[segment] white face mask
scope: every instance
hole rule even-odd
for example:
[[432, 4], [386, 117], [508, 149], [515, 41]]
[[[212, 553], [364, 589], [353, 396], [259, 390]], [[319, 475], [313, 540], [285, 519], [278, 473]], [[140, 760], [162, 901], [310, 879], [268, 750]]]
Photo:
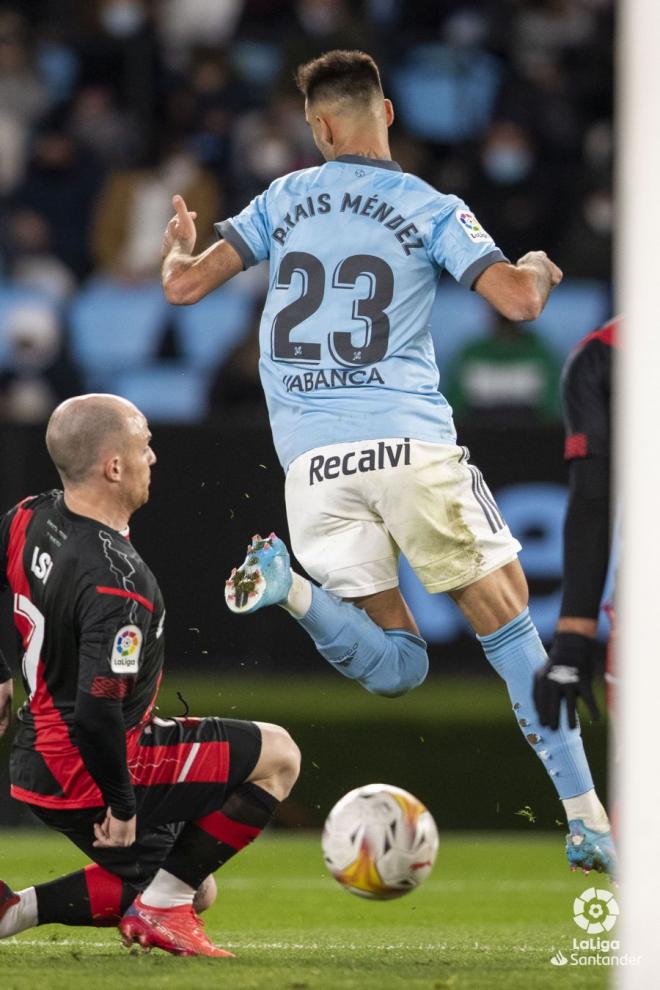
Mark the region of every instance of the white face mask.
[[250, 162], [253, 172], [259, 177], [265, 180], [281, 174], [289, 169], [291, 158], [291, 149], [288, 143], [275, 137], [270, 137], [263, 140], [256, 152], [250, 155]]
[[613, 203], [608, 197], [602, 196], [594, 196], [586, 201], [584, 207], [584, 216], [587, 223], [596, 233], [604, 236], [610, 234], [613, 228], [614, 210]]
[[529, 174], [532, 166], [532, 156], [530, 151], [523, 146], [499, 144], [486, 149], [483, 155], [482, 162], [485, 172], [493, 181], [504, 185], [513, 184], [522, 180]]
[[118, 38], [124, 38], [133, 34], [141, 27], [145, 20], [145, 12], [141, 3], [128, 0], [112, 0], [105, 4], [100, 13], [100, 21], [109, 34]]

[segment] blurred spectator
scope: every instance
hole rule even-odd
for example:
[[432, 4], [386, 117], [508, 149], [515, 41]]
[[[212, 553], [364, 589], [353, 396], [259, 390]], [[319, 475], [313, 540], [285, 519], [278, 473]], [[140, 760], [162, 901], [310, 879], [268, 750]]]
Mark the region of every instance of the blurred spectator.
[[55, 301], [62, 301], [72, 293], [76, 285], [75, 273], [53, 252], [50, 227], [44, 217], [31, 209], [19, 208], [14, 211], [8, 224], [8, 235], [6, 241], [6, 261], [8, 273], [15, 284], [40, 291], [49, 296]]
[[231, 40], [243, 10], [244, 0], [214, 0], [210, 3], [206, 0], [162, 0], [157, 7], [158, 30], [164, 46], [168, 63], [180, 67], [186, 67], [192, 49], [198, 46], [215, 47], [221, 48]]
[[482, 144], [478, 168], [468, 202], [486, 228], [493, 236], [504, 252], [514, 260], [529, 249], [542, 247], [551, 255], [558, 224], [562, 222], [562, 214], [556, 207], [560, 187], [560, 176], [538, 156], [530, 131], [511, 121], [499, 121], [492, 124]]
[[233, 161], [237, 186], [244, 198], [239, 208], [245, 205], [245, 200], [259, 193], [277, 177], [290, 171], [319, 164], [319, 154], [314, 144], [303, 114], [299, 96], [286, 92], [275, 96], [266, 108], [248, 113], [238, 121], [234, 134]]
[[189, 74], [189, 88], [186, 92], [187, 104], [183, 103], [179, 92], [179, 108], [184, 111], [172, 124], [190, 132], [188, 143], [201, 164], [213, 169], [220, 174], [227, 173], [231, 166], [231, 152], [234, 129], [238, 113], [248, 105], [250, 97], [235, 75], [227, 57], [222, 51], [200, 48], [194, 53]]
[[64, 128], [58, 114], [42, 126], [35, 136], [32, 152], [23, 182], [16, 191], [14, 198], [16, 208], [35, 212], [47, 225], [49, 242], [56, 254], [79, 278], [88, 274], [91, 267], [89, 248], [89, 233], [91, 217], [102, 176], [98, 163], [91, 153], [82, 148]]
[[69, 0], [76, 6], [76, 32], [80, 62], [80, 85], [100, 85], [113, 88], [121, 108], [127, 110], [136, 121], [146, 143], [159, 131], [160, 110], [159, 91], [163, 81], [162, 58], [157, 38], [154, 15], [157, 4], [149, 0]]
[[[296, 67], [302, 62], [315, 57], [321, 52], [337, 48], [361, 48], [367, 51], [371, 49], [374, 32], [368, 23], [361, 20], [356, 11], [357, 4], [350, 5], [346, 0], [297, 0], [293, 4], [290, 18], [284, 20], [282, 27], [282, 40], [284, 47], [284, 64], [283, 81], [293, 88], [291, 82]], [[274, 5], [276, 14], [278, 5]]]
[[92, 150], [99, 160], [110, 166], [123, 166], [136, 159], [142, 147], [142, 139], [135, 121], [130, 114], [120, 110], [117, 105], [115, 95], [111, 87], [99, 83], [85, 86], [80, 89], [73, 103], [71, 113], [71, 132], [74, 138], [87, 148]]
[[456, 417], [482, 423], [523, 424], [533, 422], [551, 421], [559, 417], [559, 368], [552, 354], [532, 331], [523, 326], [499, 317], [494, 334], [469, 344], [460, 352], [441, 387], [452, 407]]
[[48, 96], [44, 85], [32, 63], [28, 46], [26, 26], [19, 14], [11, 10], [2, 10], [0, 14], [0, 193], [10, 191], [20, 179], [24, 163], [28, 131], [31, 125], [48, 106]]
[[614, 146], [614, 139], [611, 120], [598, 120], [585, 131], [583, 145], [583, 170], [590, 184], [597, 182], [604, 187], [611, 188], [612, 178]]
[[590, 190], [584, 197], [576, 210], [572, 211], [567, 218], [566, 227], [559, 241], [557, 251], [557, 263], [574, 277], [602, 279], [610, 279], [612, 272], [612, 237], [614, 217], [614, 207], [611, 190], [608, 186]]
[[31, 305], [16, 309], [9, 318], [6, 330], [10, 348], [10, 367], [0, 374], [0, 416], [7, 420], [26, 422], [44, 422], [58, 403], [67, 397], [83, 392], [82, 381], [64, 351], [61, 327], [55, 311], [45, 306]]
[[215, 178], [199, 166], [192, 154], [176, 143], [171, 143], [164, 156], [157, 155], [147, 167], [115, 171], [107, 179], [101, 193], [93, 229], [93, 249], [95, 261], [99, 268], [120, 278], [139, 280], [157, 277], [160, 267], [160, 248], [164, 229], [173, 213], [171, 199], [174, 192], [182, 194], [192, 210], [197, 210], [198, 248], [203, 248], [213, 240], [212, 224], [221, 213], [221, 191]]
[[557, 52], [586, 45], [594, 34], [595, 13], [588, 3], [574, 0], [543, 0], [543, 2], [523, 2], [515, 25], [513, 50], [520, 59], [534, 58], [539, 54], [550, 52]]
[[[0, 272], [2, 278], [47, 293], [53, 300], [66, 300], [80, 281], [100, 268], [132, 281], [157, 278], [162, 231], [171, 213], [170, 193], [181, 190], [199, 214], [200, 247], [212, 240], [212, 221], [237, 212], [279, 174], [319, 163], [292, 79], [297, 63], [333, 47], [358, 47], [373, 53], [381, 64], [386, 93], [395, 99], [396, 121], [391, 134], [393, 155], [406, 170], [467, 201], [512, 260], [532, 247], [554, 251], [567, 276], [609, 277], [612, 231], [612, 82], [613, 0], [407, 0], [140, 0], [11, 0], [11, 8], [0, 8]], [[234, 356], [221, 392], [241, 391], [242, 370], [251, 359], [247, 340]], [[413, 94], [406, 103], [404, 83]]]
[[210, 386], [209, 401], [210, 412], [212, 416], [237, 414], [243, 422], [247, 419], [268, 421], [265, 399], [259, 376], [259, 329], [262, 309], [265, 297], [260, 295], [256, 298], [252, 319], [245, 336], [230, 354], [226, 361], [216, 372]]

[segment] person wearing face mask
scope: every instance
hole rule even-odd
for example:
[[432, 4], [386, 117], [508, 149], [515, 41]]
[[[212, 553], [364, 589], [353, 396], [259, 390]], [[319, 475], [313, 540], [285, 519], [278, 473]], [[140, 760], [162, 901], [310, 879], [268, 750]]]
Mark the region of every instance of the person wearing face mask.
[[502, 244], [506, 254], [516, 255], [529, 241], [554, 244], [555, 222], [551, 205], [556, 201], [558, 181], [545, 170], [537, 154], [530, 131], [512, 121], [501, 120], [493, 123], [486, 135], [479, 158], [479, 168], [474, 185], [474, 193], [471, 197], [475, 210], [486, 218], [489, 224], [503, 231]]
[[576, 277], [588, 279], [610, 279], [612, 269], [612, 233], [614, 214], [614, 208], [611, 191], [608, 186], [601, 186], [586, 193], [578, 209], [571, 213], [557, 249], [563, 264]]

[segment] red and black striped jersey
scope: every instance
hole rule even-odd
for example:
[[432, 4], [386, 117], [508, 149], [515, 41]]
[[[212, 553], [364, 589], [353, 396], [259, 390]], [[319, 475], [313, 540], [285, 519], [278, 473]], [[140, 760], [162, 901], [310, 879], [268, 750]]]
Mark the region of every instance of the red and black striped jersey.
[[609, 458], [611, 446], [611, 403], [613, 350], [617, 348], [620, 329], [620, 320], [614, 319], [602, 327], [584, 337], [566, 361], [562, 374], [562, 402], [566, 436], [565, 443], [565, 458], [570, 461], [581, 458], [598, 457]]
[[[107, 723], [120, 729], [116, 748], [125, 753], [125, 733], [147, 719], [155, 701], [164, 661], [164, 603], [156, 580], [127, 537], [92, 519], [74, 514], [67, 508], [61, 491], [52, 491], [24, 500], [0, 519], [0, 588], [10, 587], [22, 661], [22, 676], [27, 699], [20, 710], [11, 755], [11, 791], [16, 799], [51, 808], [92, 807], [120, 801], [117, 785], [124, 786], [123, 805], [129, 818], [132, 792], [124, 755], [113, 772], [122, 780], [105, 780], [103, 762], [82, 753], [80, 710], [97, 711], [101, 727], [107, 710], [116, 721]], [[106, 741], [99, 735], [99, 752]]]

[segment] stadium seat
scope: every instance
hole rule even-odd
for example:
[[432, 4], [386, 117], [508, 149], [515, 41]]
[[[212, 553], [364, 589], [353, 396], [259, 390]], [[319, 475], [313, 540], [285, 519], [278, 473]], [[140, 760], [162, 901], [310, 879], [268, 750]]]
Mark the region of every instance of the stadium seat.
[[203, 419], [207, 411], [208, 377], [202, 370], [178, 361], [161, 361], [139, 368], [127, 369], [105, 376], [102, 390], [123, 396], [132, 402], [153, 422], [182, 423], [194, 423]]
[[236, 284], [228, 283], [193, 305], [172, 308], [171, 315], [173, 319], [178, 349], [182, 357], [198, 367], [219, 366], [247, 331], [254, 303], [252, 297]]
[[282, 68], [282, 50], [274, 43], [252, 38], [237, 38], [232, 43], [230, 50], [231, 63], [238, 74], [243, 80], [249, 80], [250, 87], [256, 87], [260, 89], [267, 90], [275, 81]]
[[459, 51], [438, 43], [429, 43], [416, 46], [408, 51], [403, 66], [391, 73], [391, 85], [396, 106], [407, 129], [418, 138], [438, 142], [455, 143], [478, 135], [488, 125], [501, 74], [497, 60], [492, 55], [479, 50]]
[[20, 287], [7, 285], [0, 287], [0, 368], [8, 367], [11, 360], [8, 331], [13, 313], [30, 308], [45, 309], [57, 312], [57, 308], [47, 295]]
[[446, 374], [448, 368], [458, 351], [468, 343], [489, 333], [494, 324], [495, 312], [478, 294], [469, 291], [455, 283], [450, 277], [444, 276], [435, 299], [431, 314], [431, 331], [438, 364], [441, 374]]
[[136, 285], [122, 283], [106, 278], [96, 278], [89, 282], [72, 301], [70, 314], [71, 354], [93, 384], [97, 376], [115, 368], [123, 369], [142, 364], [155, 357], [168, 317], [168, 308], [160, 284], [156, 282]]
[[554, 352], [560, 361], [564, 360], [574, 345], [585, 335], [595, 329], [611, 316], [611, 295], [608, 283], [595, 280], [565, 279], [558, 288], [553, 291], [543, 312], [538, 319], [528, 324], [529, 328], [536, 332]]

